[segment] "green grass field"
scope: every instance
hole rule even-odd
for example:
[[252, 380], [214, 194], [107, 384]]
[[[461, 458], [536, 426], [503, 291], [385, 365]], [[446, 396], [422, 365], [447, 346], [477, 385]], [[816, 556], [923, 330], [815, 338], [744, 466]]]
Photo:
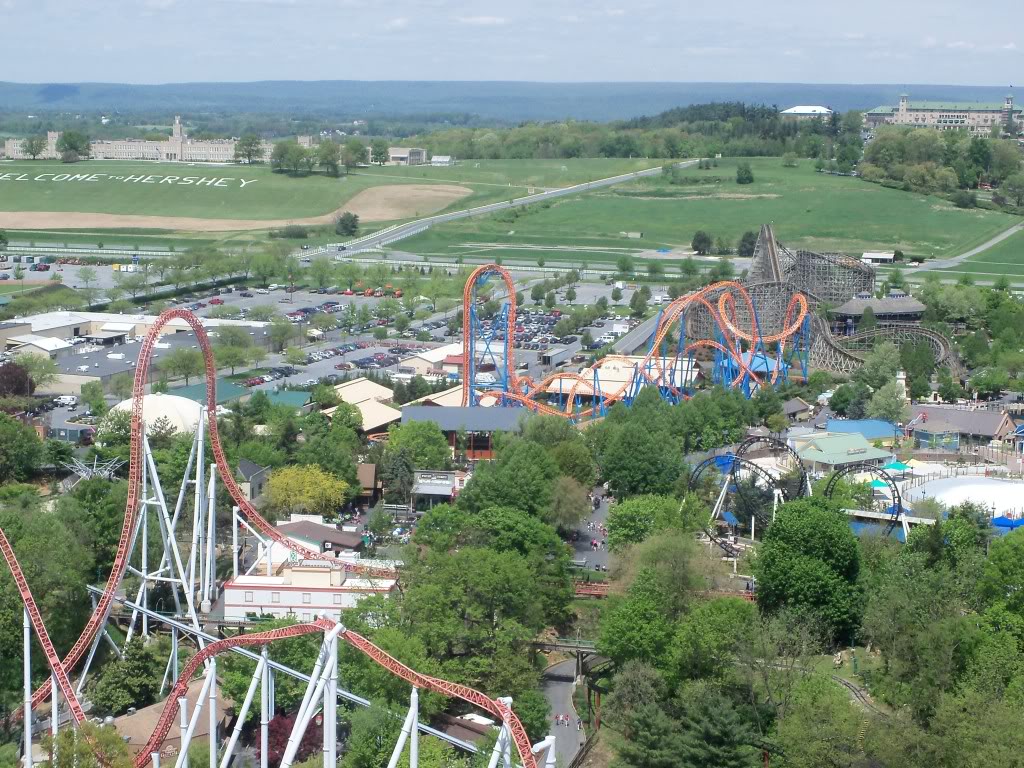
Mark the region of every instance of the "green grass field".
[[[736, 159], [721, 160], [718, 169], [684, 171], [685, 176], [721, 177], [721, 183], [676, 186], [657, 180], [642, 180], [528, 209], [517, 216], [507, 213], [444, 224], [402, 243], [402, 250], [451, 258], [476, 255], [532, 260], [541, 255], [548, 260], [614, 262], [620, 253], [649, 249], [687, 247], [695, 231], [702, 229], [734, 245], [742, 233], [771, 221], [781, 242], [792, 248], [859, 254], [869, 250], [902, 249], [907, 255], [952, 256], [979, 244], [1018, 221], [1009, 215], [985, 211], [961, 211], [944, 200], [885, 188], [856, 179], [817, 174], [806, 160], [799, 168], [785, 169], [776, 158], [752, 159], [755, 183], [739, 187], [735, 182]], [[627, 239], [622, 232], [644, 232], [641, 240]], [[523, 246], [534, 246], [537, 251], [521, 250]]]
[[[564, 187], [662, 165], [665, 161], [653, 159], [588, 158], [557, 160], [463, 160], [450, 167], [411, 166], [391, 166], [357, 170], [355, 175], [385, 178], [397, 178], [424, 183], [452, 183], [468, 185], [495, 186], [507, 189], [546, 188]], [[499, 191], [496, 199], [502, 199]]]
[[991, 248], [968, 259], [956, 267], [945, 270], [941, 270], [940, 274], [952, 273], [956, 274], [969, 273], [979, 277], [1007, 275], [1012, 278], [1024, 278], [1024, 231], [1017, 233]]
[[[318, 175], [297, 178], [273, 173], [268, 167], [193, 165], [178, 163], [139, 163], [128, 161], [88, 161], [70, 166], [50, 161], [0, 163], [0, 211], [80, 212], [190, 217], [209, 219], [268, 220], [314, 216], [329, 213], [359, 192], [370, 187], [404, 182], [399, 178], [354, 176], [335, 178]], [[223, 186], [182, 184], [186, 177], [224, 179]], [[65, 174], [102, 176], [95, 181], [51, 180]], [[153, 179], [150, 183], [123, 180], [132, 175]], [[160, 183], [168, 177], [178, 177], [178, 182]]]

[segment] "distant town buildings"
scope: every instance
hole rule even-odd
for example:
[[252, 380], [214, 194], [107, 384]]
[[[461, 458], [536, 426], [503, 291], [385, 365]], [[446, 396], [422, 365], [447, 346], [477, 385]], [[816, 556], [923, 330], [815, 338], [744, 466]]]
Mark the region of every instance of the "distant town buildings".
[[428, 155], [427, 150], [421, 148], [389, 147], [388, 151], [389, 159], [389, 163], [399, 165], [420, 165], [428, 162]]
[[[234, 160], [236, 139], [220, 139], [198, 140], [190, 138], [184, 130], [179, 116], [175, 116], [171, 137], [161, 140], [137, 139], [107, 140], [94, 140], [90, 142], [90, 155], [93, 159], [166, 161], [175, 162], [230, 162]], [[16, 160], [30, 159], [29, 155], [23, 151], [21, 139], [9, 138], [4, 142], [0, 158]], [[48, 132], [46, 150], [39, 155], [39, 159], [58, 159], [57, 143], [61, 134], [57, 132]], [[269, 158], [273, 146], [271, 142], [263, 141], [264, 158]], [[301, 143], [305, 140], [304, 146], [312, 145], [311, 137], [299, 137]]]
[[989, 135], [995, 126], [1006, 127], [1012, 117], [1015, 123], [1021, 120], [1022, 109], [1014, 106], [1012, 94], [1007, 96], [1002, 104], [994, 103], [954, 103], [925, 101], [919, 102], [911, 101], [905, 93], [900, 97], [899, 106], [880, 106], [865, 113], [864, 120], [867, 127], [873, 129], [884, 124], [941, 130], [966, 130], [975, 135]]
[[825, 106], [809, 105], [798, 105], [785, 110], [780, 113], [781, 117], [786, 120], [799, 121], [814, 119], [824, 119], [828, 118], [833, 114], [833, 110]]

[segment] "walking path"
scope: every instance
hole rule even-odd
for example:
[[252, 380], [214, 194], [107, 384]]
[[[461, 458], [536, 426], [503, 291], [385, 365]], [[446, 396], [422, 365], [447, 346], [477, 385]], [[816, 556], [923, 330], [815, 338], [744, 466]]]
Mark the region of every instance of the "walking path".
[[[557, 766], [568, 766], [576, 756], [586, 739], [586, 732], [577, 728], [577, 714], [574, 708], [572, 698], [574, 685], [571, 681], [575, 674], [575, 660], [571, 659], [551, 665], [545, 670], [543, 678], [543, 692], [550, 706], [550, 733], [554, 735]], [[555, 717], [569, 715], [569, 724], [556, 723]]]
[[947, 269], [957, 266], [964, 261], [989, 249], [1013, 236], [1019, 232], [1024, 231], [1024, 222], [1016, 224], [982, 244], [960, 255], [946, 259], [930, 260], [914, 271], [916, 272], [933, 271]]

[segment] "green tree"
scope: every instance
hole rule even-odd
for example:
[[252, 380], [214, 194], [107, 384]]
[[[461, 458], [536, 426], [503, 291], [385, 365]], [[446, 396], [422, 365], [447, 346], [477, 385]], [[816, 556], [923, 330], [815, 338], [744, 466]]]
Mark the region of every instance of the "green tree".
[[584, 488], [592, 488], [596, 480], [596, 466], [593, 456], [590, 451], [581, 440], [570, 440], [559, 443], [550, 449], [551, 456], [555, 461], [561, 474], [572, 478]]
[[539, 304], [544, 300], [545, 294], [545, 290], [542, 283], [535, 283], [531, 289], [531, 298], [535, 304]]
[[170, 376], [184, 378], [187, 387], [192, 377], [202, 374], [205, 367], [202, 353], [196, 349], [178, 347], [166, 354], [160, 361], [159, 368]]
[[896, 425], [908, 421], [909, 409], [900, 387], [896, 381], [890, 381], [875, 391], [867, 403], [866, 414], [869, 418], [885, 420]]
[[741, 257], [748, 258], [753, 257], [758, 239], [758, 233], [748, 230], [742, 235], [737, 247], [737, 255]]
[[93, 692], [92, 700], [101, 710], [116, 716], [125, 713], [129, 707], [143, 707], [153, 703], [159, 693], [163, 668], [162, 661], [156, 657], [152, 647], [146, 644], [141, 637], [137, 636], [126, 644], [121, 657], [104, 666]]
[[992, 542], [982, 576], [978, 584], [978, 591], [982, 598], [991, 604], [1004, 604], [1006, 608], [1024, 618], [1024, 529], [1013, 532]]
[[645, 570], [640, 573], [623, 600], [616, 603], [602, 618], [597, 645], [599, 652], [609, 657], [619, 666], [632, 659], [646, 662], [663, 669], [667, 662], [672, 635], [672, 625], [665, 614], [666, 597], [658, 587], [652, 573]]
[[63, 132], [57, 141], [56, 148], [58, 152], [62, 154], [70, 152], [75, 154], [80, 158], [88, 158], [90, 153], [90, 139], [87, 135], [79, 131], [72, 130]]
[[591, 505], [585, 488], [573, 478], [563, 476], [557, 479], [554, 486], [551, 509], [547, 520], [555, 527], [565, 531], [572, 531], [591, 513]]
[[37, 471], [43, 457], [41, 441], [33, 428], [5, 414], [0, 414], [0, 484], [27, 480]]
[[107, 410], [107, 406], [102, 384], [97, 381], [90, 381], [83, 385], [81, 389], [81, 398], [88, 406], [95, 416], [103, 416]]
[[390, 427], [388, 442], [385, 454], [389, 451], [404, 449], [409, 451], [411, 460], [415, 469], [444, 469], [450, 465], [451, 449], [443, 433], [434, 421], [418, 421]]
[[242, 136], [235, 144], [234, 159], [237, 162], [243, 162], [247, 164], [251, 164], [265, 160], [265, 150], [262, 139], [256, 134], [249, 133]]
[[219, 368], [229, 368], [231, 375], [235, 374], [236, 368], [248, 364], [250, 357], [249, 352], [245, 347], [235, 346], [225, 346], [217, 345], [214, 349], [215, 359], [216, 363]]
[[1017, 172], [1006, 178], [1001, 187], [1001, 191], [1019, 207], [1024, 205], [1024, 173]]
[[616, 286], [612, 288], [611, 294], [611, 298], [612, 302], [617, 303], [621, 301], [623, 297], [623, 293], [622, 289]]
[[29, 156], [32, 160], [36, 160], [39, 156], [45, 152], [47, 144], [47, 140], [45, 135], [36, 135], [25, 138], [21, 143], [21, 148], [24, 153]]
[[609, 512], [607, 521], [609, 550], [616, 552], [622, 551], [629, 545], [639, 543], [657, 531], [679, 526], [681, 522], [679, 502], [672, 496], [645, 495], [634, 495], [612, 506]]
[[386, 500], [391, 503], [408, 504], [415, 480], [415, 465], [412, 449], [408, 446], [393, 447], [389, 445], [383, 456], [381, 466], [381, 476]]
[[871, 330], [877, 327], [877, 320], [873, 310], [870, 306], [866, 306], [857, 327], [857, 331], [864, 331]]
[[856, 629], [862, 609], [862, 595], [857, 581], [860, 570], [860, 553], [857, 540], [850, 528], [845, 514], [829, 500], [817, 497], [788, 502], [780, 506], [775, 519], [766, 532], [754, 569], [758, 584], [757, 601], [762, 610], [771, 613], [785, 607], [802, 611], [819, 622], [822, 631], [840, 641], [847, 641]]
[[740, 185], [746, 185], [754, 182], [754, 176], [750, 164], [747, 162], [742, 162], [738, 164], [736, 174], [736, 183]]
[[544, 304], [546, 308], [550, 310], [554, 308], [556, 304], [556, 297], [554, 291], [548, 291], [545, 295], [544, 300]]
[[316, 152], [317, 165], [331, 176], [338, 176], [340, 172], [342, 151], [341, 147], [331, 139], [323, 140], [317, 147]]
[[638, 423], [627, 423], [616, 431], [610, 439], [601, 462], [602, 472], [613, 494], [620, 499], [639, 494], [666, 494], [670, 492], [680, 471], [680, 466], [673, 446]]
[[268, 329], [268, 333], [273, 349], [279, 352], [283, 350], [285, 346], [295, 335], [295, 330], [293, 325], [286, 319], [280, 316], [276, 316], [271, 319], [270, 324]]
[[369, 151], [367, 146], [361, 139], [353, 138], [345, 142], [342, 152], [342, 160], [346, 168], [350, 168], [368, 163], [369, 158]]
[[479, 466], [458, 499], [458, 503], [461, 508], [476, 512], [492, 507], [511, 507], [536, 517], [543, 518], [548, 515], [552, 507], [555, 480], [558, 476], [558, 467], [545, 449], [536, 443], [515, 439], [501, 448], [493, 462]]
[[390, 152], [388, 142], [384, 139], [376, 139], [371, 142], [371, 161], [376, 164], [383, 165], [389, 161], [390, 157]]
[[887, 383], [895, 381], [897, 373], [900, 369], [901, 362], [899, 349], [891, 342], [882, 342], [866, 355], [863, 363], [855, 375], [856, 380], [861, 382], [876, 391]]
[[757, 620], [756, 608], [750, 603], [739, 598], [727, 597], [699, 603], [680, 623], [673, 646], [672, 672], [679, 680], [690, 680], [721, 678], [729, 673], [737, 659], [740, 647], [748, 640], [756, 628]]
[[713, 245], [713, 240], [710, 234], [702, 230], [698, 230], [695, 234], [691, 242], [691, 247], [698, 255], [707, 255], [711, 252]]
[[32, 383], [32, 390], [45, 389], [55, 382], [60, 372], [56, 362], [45, 354], [27, 353], [21, 353], [14, 356], [15, 362], [26, 370]]
[[342, 236], [351, 237], [356, 236], [359, 231], [359, 216], [349, 211], [346, 211], [339, 215], [335, 223], [335, 233]]

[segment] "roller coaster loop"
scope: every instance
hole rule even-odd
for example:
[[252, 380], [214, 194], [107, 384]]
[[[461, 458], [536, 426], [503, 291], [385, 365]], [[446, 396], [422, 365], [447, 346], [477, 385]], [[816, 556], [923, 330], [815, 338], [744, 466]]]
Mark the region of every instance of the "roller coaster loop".
[[[207, 334], [199, 319], [187, 310], [171, 309], [161, 314], [144, 339], [136, 370], [132, 400], [128, 492], [125, 517], [112, 569], [95, 609], [82, 633], [63, 660], [59, 658], [50, 640], [34, 598], [7, 536], [0, 530], [0, 550], [13, 576], [33, 629], [75, 721], [82, 722], [84, 715], [68, 676], [105, 623], [115, 594], [125, 574], [131, 554], [131, 544], [139, 518], [143, 453], [143, 399], [152, 355], [162, 330], [170, 321], [184, 321], [194, 332], [205, 361], [207, 394], [206, 401], [210, 442], [218, 473], [234, 502], [249, 521], [266, 536], [308, 559], [326, 559], [330, 556], [297, 545], [283, 537], [245, 498], [226, 459], [217, 429], [216, 408], [216, 370]], [[393, 674], [419, 687], [462, 699], [499, 717], [510, 731], [523, 768], [537, 768], [529, 739], [519, 720], [507, 705], [470, 688], [416, 673], [357, 634], [345, 630], [340, 634], [347, 642]], [[178, 683], [187, 685], [192, 673], [204, 660], [234, 644], [263, 644], [279, 638], [333, 629], [337, 624], [325, 618], [314, 622], [211, 643], [196, 654]], [[395, 578], [392, 570], [345, 563], [345, 568], [366, 576]], [[177, 699], [173, 694], [150, 741], [161, 742], [160, 729], [168, 727]], [[34, 708], [51, 693], [48, 681], [32, 695], [31, 703]], [[135, 762], [137, 766], [149, 762], [150, 750], [145, 748]]]
[[[763, 333], [754, 303], [743, 285], [733, 281], [718, 282], [675, 300], [661, 311], [647, 353], [638, 364], [622, 356], [610, 356], [577, 373], [555, 372], [537, 383], [525, 376], [517, 376], [513, 342], [517, 312], [514, 284], [508, 271], [495, 264], [478, 267], [467, 280], [463, 300], [463, 405], [493, 404], [503, 406], [521, 406], [535, 412], [578, 420], [602, 415], [613, 402], [629, 401], [642, 386], [656, 386], [663, 397], [674, 403], [688, 396], [688, 382], [680, 379], [680, 370], [692, 371], [694, 354], [701, 349], [715, 351], [715, 375], [725, 386], [741, 389], [748, 398], [762, 385], [777, 385], [786, 379], [790, 361], [798, 360], [805, 375], [810, 345], [810, 316], [806, 297], [798, 292], [791, 297], [785, 312], [782, 328], [773, 333]], [[488, 323], [479, 318], [477, 288], [495, 275], [504, 282], [508, 295], [500, 315]], [[717, 331], [717, 338], [686, 340], [686, 311], [698, 307], [708, 312]], [[601, 369], [612, 362], [634, 366], [632, 375], [603, 392], [600, 382]], [[737, 301], [743, 304], [750, 319], [750, 328], [741, 327], [737, 318]], [[673, 343], [673, 331], [678, 330], [677, 342]], [[547, 402], [553, 396], [563, 402]]]

